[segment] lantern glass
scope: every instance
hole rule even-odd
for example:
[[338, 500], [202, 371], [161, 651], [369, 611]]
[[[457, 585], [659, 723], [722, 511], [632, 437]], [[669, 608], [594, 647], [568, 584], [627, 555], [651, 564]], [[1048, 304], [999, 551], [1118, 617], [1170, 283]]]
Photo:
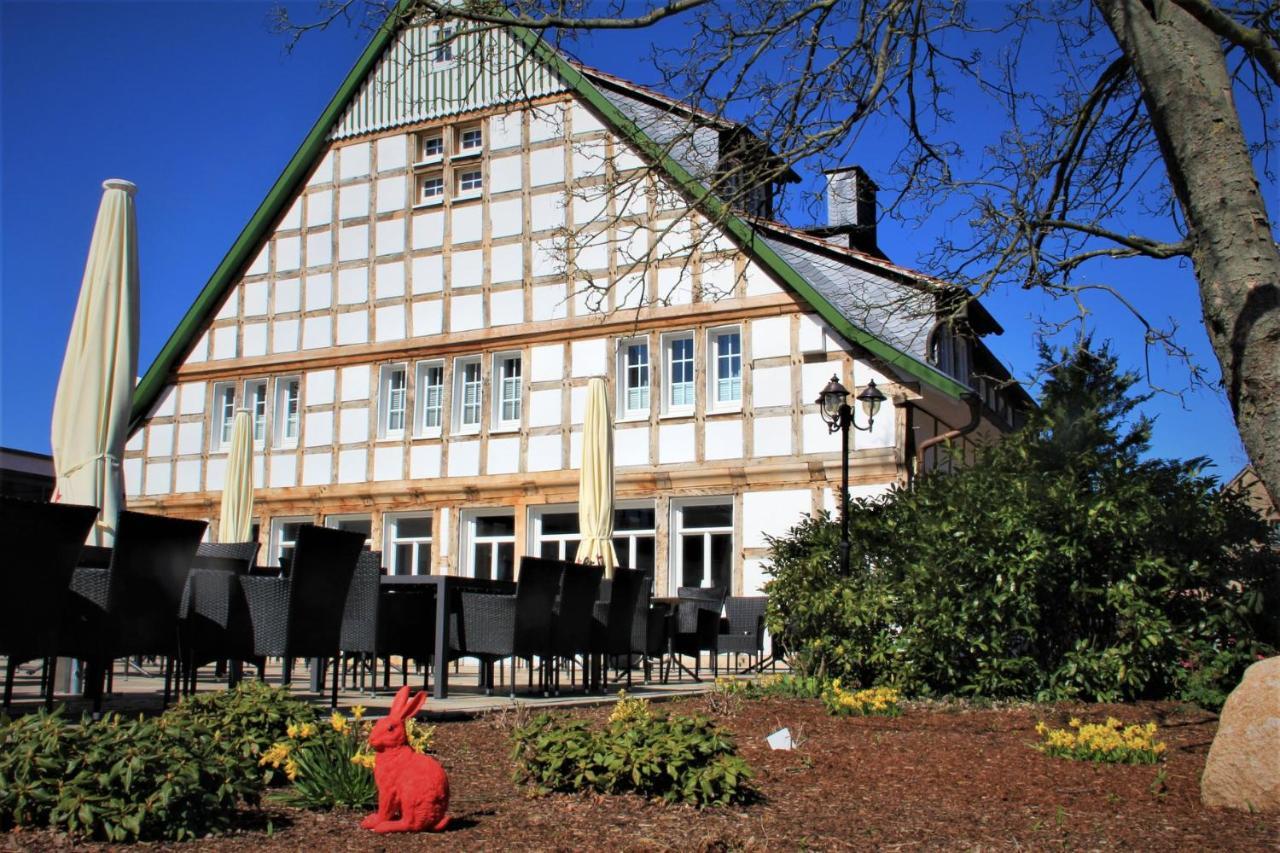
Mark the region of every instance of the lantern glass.
[[845, 403], [849, 393], [833, 374], [832, 379], [823, 389], [817, 402], [821, 405], [824, 418], [830, 422], [834, 422], [839, 418], [840, 409]]
[[869, 419], [873, 419], [878, 413], [885, 398], [884, 394], [876, 387], [874, 379], [870, 381], [867, 388], [858, 395], [858, 399], [862, 405], [863, 410]]

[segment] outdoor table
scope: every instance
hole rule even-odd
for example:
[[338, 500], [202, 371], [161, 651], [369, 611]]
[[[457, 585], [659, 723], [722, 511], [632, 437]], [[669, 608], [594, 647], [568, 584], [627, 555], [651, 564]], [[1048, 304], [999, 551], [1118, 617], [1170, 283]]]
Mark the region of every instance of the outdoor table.
[[435, 595], [435, 626], [432, 697], [436, 699], [443, 699], [448, 697], [449, 623], [451, 614], [458, 612], [458, 605], [462, 591], [495, 594], [514, 594], [516, 587], [515, 582], [446, 575], [389, 575], [380, 577], [381, 590], [394, 595], [398, 589], [408, 590], [417, 587], [433, 587]]

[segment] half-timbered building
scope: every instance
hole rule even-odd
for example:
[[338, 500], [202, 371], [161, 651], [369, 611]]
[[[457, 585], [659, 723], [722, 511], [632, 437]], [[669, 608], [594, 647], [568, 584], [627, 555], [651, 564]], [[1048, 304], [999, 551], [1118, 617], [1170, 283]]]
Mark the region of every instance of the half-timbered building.
[[1000, 327], [975, 303], [955, 312], [955, 289], [887, 261], [874, 246], [874, 184], [857, 168], [828, 174], [830, 220], [822, 229], [796, 230], [773, 220], [779, 171], [745, 188], [759, 170], [738, 167], [761, 146], [741, 145], [745, 129], [568, 61], [535, 35], [517, 28], [465, 34], [435, 25], [401, 25], [379, 31], [140, 383], [125, 468], [130, 507], [216, 521], [235, 411], [250, 409], [255, 439], [255, 507], [264, 563], [279, 557], [304, 521], [362, 530], [393, 572], [510, 576], [523, 553], [573, 557], [584, 401], [590, 378], [604, 377], [613, 405], [617, 508], [614, 539], [623, 564], [654, 570], [659, 595], [682, 585], [729, 584], [736, 595], [759, 589], [767, 534], [782, 534], [805, 513], [834, 508], [841, 473], [840, 436], [830, 434], [812, 402], [833, 374], [855, 393], [873, 379], [889, 398], [869, 431], [855, 432], [850, 463], [853, 496], [875, 495], [944, 459], [1013, 426], [1024, 395], [979, 340]]

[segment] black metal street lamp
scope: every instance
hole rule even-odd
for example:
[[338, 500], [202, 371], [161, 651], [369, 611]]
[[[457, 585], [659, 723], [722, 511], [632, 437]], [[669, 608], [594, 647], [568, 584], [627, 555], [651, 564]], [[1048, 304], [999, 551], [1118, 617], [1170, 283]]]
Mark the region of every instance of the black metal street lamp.
[[819, 405], [820, 412], [831, 433], [840, 431], [842, 435], [841, 537], [840, 556], [842, 572], [846, 576], [850, 573], [849, 558], [850, 549], [848, 517], [849, 488], [848, 484], [849, 464], [849, 427], [862, 431], [871, 431], [875, 417], [886, 397], [876, 386], [874, 379], [870, 380], [867, 386], [856, 398], [868, 420], [865, 427], [857, 425], [853, 412], [847, 401], [849, 392], [839, 381], [835, 374], [815, 402]]

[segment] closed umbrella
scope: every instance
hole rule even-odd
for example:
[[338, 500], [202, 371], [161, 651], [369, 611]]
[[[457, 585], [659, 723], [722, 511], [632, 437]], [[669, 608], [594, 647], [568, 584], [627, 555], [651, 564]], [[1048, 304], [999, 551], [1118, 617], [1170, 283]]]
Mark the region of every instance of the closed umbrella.
[[251, 534], [253, 503], [252, 445], [253, 439], [250, 412], [246, 409], [241, 409], [236, 413], [228, 457], [221, 506], [218, 541], [223, 543], [248, 542]]
[[96, 506], [102, 510], [88, 543], [112, 545], [118, 514], [124, 503], [121, 465], [127, 434], [138, 359], [138, 298], [139, 284], [136, 219], [133, 196], [137, 188], [127, 180], [106, 180], [54, 403], [51, 438], [56, 478], [55, 501]]
[[581, 541], [576, 557], [577, 561], [604, 565], [607, 576], [611, 576], [618, 561], [612, 540], [614, 489], [612, 427], [605, 384], [601, 378], [593, 378], [588, 385], [583, 432], [579, 498], [579, 514]]

